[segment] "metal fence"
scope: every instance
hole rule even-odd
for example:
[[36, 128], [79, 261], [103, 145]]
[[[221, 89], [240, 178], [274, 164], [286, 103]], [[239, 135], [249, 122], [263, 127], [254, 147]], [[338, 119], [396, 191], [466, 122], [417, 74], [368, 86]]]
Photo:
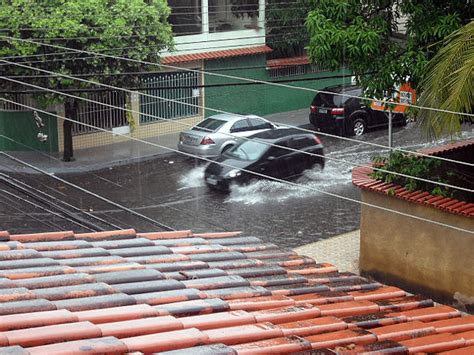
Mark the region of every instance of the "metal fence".
[[[92, 126], [110, 130], [115, 127], [124, 126], [128, 124], [125, 111], [118, 108], [114, 108], [83, 100], [79, 100], [77, 120], [82, 123]], [[92, 93], [87, 94], [86, 98], [95, 101], [123, 108], [125, 108], [126, 102], [126, 93], [121, 91], [106, 91], [108, 92]], [[73, 125], [73, 134], [76, 135], [88, 133], [96, 131], [97, 129], [77, 123]]]
[[316, 73], [326, 71], [328, 71], [328, 69], [320, 65], [316, 64], [305, 64], [301, 65], [294, 65], [285, 67], [273, 68], [269, 68], [269, 76], [272, 78], [285, 77], [303, 75], [309, 73]]
[[170, 72], [151, 76], [143, 79], [142, 86], [148, 88], [141, 92], [155, 97], [140, 95], [140, 123], [150, 123], [158, 121], [161, 119], [174, 119], [198, 115], [200, 111], [198, 105], [200, 105], [201, 93], [199, 86], [201, 82], [201, 75], [197, 72]]
[[[32, 96], [27, 94], [23, 94], [19, 93], [20, 94], [9, 94], [4, 96], [4, 98], [15, 102], [21, 104], [32, 107], [36, 107], [36, 103]], [[31, 111], [32, 109], [25, 107], [12, 103], [0, 100], [0, 110], [9, 111]]]

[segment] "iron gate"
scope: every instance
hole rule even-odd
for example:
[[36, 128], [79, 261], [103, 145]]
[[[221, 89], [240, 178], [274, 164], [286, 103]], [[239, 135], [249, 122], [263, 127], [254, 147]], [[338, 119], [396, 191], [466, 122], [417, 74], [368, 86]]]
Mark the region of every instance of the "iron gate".
[[[151, 76], [144, 78], [142, 84], [146, 89], [142, 91], [145, 95], [140, 95], [140, 123], [150, 123], [159, 121], [162, 119], [175, 119], [198, 115], [200, 111], [199, 108], [201, 95], [200, 82], [200, 73], [196, 72], [170, 72]], [[152, 95], [152, 97], [146, 95]]]

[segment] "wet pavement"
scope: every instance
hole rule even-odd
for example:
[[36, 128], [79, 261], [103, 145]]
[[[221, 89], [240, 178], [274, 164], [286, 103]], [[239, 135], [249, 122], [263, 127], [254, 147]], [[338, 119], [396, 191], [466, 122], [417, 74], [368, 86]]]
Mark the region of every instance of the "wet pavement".
[[[360, 211], [359, 190], [351, 185], [351, 168], [357, 165], [369, 163], [371, 156], [388, 151], [379, 147], [367, 146], [364, 142], [387, 145], [386, 129], [370, 132], [355, 142], [345, 141], [335, 137], [320, 136], [325, 146], [326, 164], [324, 171], [315, 170], [306, 172], [297, 182], [299, 187], [271, 181], [259, 181], [248, 186], [233, 188], [230, 194], [212, 192], [204, 185], [203, 178], [204, 164], [176, 153], [170, 153], [149, 157], [145, 160], [91, 171], [57, 174], [68, 181], [136, 211], [175, 229], [191, 229], [197, 232], [210, 231], [241, 230], [247, 235], [253, 235], [283, 247], [291, 248], [325, 239], [358, 229]], [[23, 181], [36, 188], [104, 219], [117, 226], [134, 228], [141, 232], [160, 230], [157, 226], [150, 223], [44, 175], [14, 173]], [[19, 201], [11, 196], [0, 208], [0, 229], [6, 229], [13, 233], [20, 233], [32, 231], [47, 231], [60, 228], [80, 231], [82, 227], [77, 224], [73, 224], [23, 201]], [[420, 132], [412, 123], [403, 128], [394, 128], [394, 146], [414, 150], [432, 144], [422, 141]], [[470, 127], [464, 134], [465, 138], [474, 136], [474, 131]], [[0, 165], [4, 167], [12, 163], [0, 157]], [[310, 125], [300, 124], [307, 129]]]

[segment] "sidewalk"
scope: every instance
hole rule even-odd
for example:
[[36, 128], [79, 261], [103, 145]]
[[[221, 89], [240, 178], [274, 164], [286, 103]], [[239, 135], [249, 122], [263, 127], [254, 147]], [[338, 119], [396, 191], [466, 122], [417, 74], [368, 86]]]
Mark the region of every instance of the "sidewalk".
[[328, 262], [338, 267], [340, 272], [347, 271], [354, 273], [359, 274], [359, 257], [360, 229], [352, 232], [347, 233], [324, 240], [294, 248], [294, 251], [301, 255], [305, 255], [311, 257], [317, 261], [315, 262]]
[[[174, 133], [145, 139], [141, 142], [131, 139], [125, 142], [118, 143], [87, 149], [75, 150], [74, 155], [75, 161], [69, 162], [65, 162], [61, 161], [61, 153], [50, 153], [35, 151], [25, 151], [5, 152], [18, 159], [50, 173], [69, 173], [89, 171], [150, 159], [158, 155], [171, 154], [177, 151], [177, 145], [179, 133]], [[271, 121], [277, 123], [308, 128], [308, 108], [299, 110], [269, 115], [265, 117]], [[7, 172], [11, 172], [34, 173], [35, 171], [0, 155], [0, 171]]]

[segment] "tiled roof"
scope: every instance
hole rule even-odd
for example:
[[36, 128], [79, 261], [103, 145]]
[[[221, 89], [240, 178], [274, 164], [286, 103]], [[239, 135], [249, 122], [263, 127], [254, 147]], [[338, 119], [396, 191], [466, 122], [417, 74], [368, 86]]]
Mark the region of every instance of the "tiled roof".
[[[452, 213], [470, 217], [474, 217], [474, 203], [469, 203], [448, 197], [436, 196], [424, 191], [409, 191], [404, 187], [391, 183], [385, 183], [369, 176], [373, 171], [372, 167], [363, 166], [352, 169], [352, 180], [353, 184], [362, 189], [386, 194], [388, 190], [394, 191], [393, 197], [419, 204], [426, 205]], [[459, 151], [468, 147], [474, 146], [474, 139], [458, 142], [432, 148], [425, 149], [418, 151], [421, 153], [437, 156]]]
[[265, 45], [261, 46], [250, 47], [231, 49], [214, 51], [210, 51], [199, 53], [188, 54], [182, 55], [173, 55], [162, 57], [161, 62], [163, 64], [171, 64], [204, 60], [210, 60], [231, 57], [251, 55], [262, 54], [271, 52], [273, 50], [269, 47]]
[[309, 64], [309, 60], [307, 56], [305, 55], [303, 56], [286, 58], [282, 58], [269, 60], [268, 59], [266, 63], [267, 67], [274, 69], [284, 67], [298, 65], [304, 65]]
[[429, 299], [408, 294], [399, 288], [386, 286], [351, 273], [338, 271], [334, 265], [321, 263], [253, 237], [242, 236], [238, 233], [193, 234], [189, 231], [136, 234], [134, 229], [96, 233], [78, 234], [63, 232], [16, 235], [0, 232], [0, 353], [29, 354], [50, 354], [93, 353], [110, 354], [163, 352], [167, 354], [226, 354], [287, 353], [319, 349], [325, 353], [341, 352], [388, 351], [412, 352], [471, 351], [474, 346], [474, 316], [465, 316], [452, 307], [436, 305]]

